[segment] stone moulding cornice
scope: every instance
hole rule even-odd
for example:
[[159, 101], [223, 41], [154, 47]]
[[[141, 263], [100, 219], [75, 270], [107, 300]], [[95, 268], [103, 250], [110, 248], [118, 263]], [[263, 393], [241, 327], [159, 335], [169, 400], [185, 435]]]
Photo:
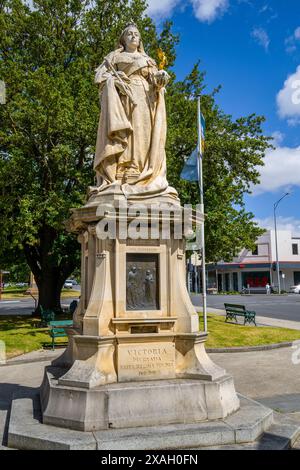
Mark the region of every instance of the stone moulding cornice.
[[[156, 215], [155, 213], [151, 215], [150, 208], [147, 210], [147, 214], [143, 215], [125, 214], [123, 210], [106, 207], [101, 215], [97, 214], [97, 207], [94, 206], [72, 209], [72, 214], [69, 220], [65, 224], [67, 231], [74, 233], [79, 233], [88, 229], [89, 225], [92, 224], [96, 225], [97, 222], [105, 218], [109, 221], [115, 220], [121, 223], [125, 221], [129, 223], [137, 217], [141, 223], [157, 223], [160, 225], [167, 221], [172, 224], [180, 223], [184, 224], [184, 217], [181, 215], [184, 208], [175, 206], [174, 208], [164, 212], [163, 208]], [[194, 226], [204, 223], [205, 214], [201, 214], [197, 211], [192, 209], [190, 219], [193, 226]], [[138, 210], [138, 205], [136, 209]]]
[[107, 336], [100, 336], [80, 335], [74, 335], [74, 340], [78, 343], [96, 343], [100, 345], [111, 344], [116, 341], [115, 335], [111, 334], [113, 335]]
[[209, 333], [201, 332], [197, 332], [193, 333], [181, 333], [176, 335], [176, 339], [181, 340], [193, 340], [197, 343], [203, 342], [206, 341], [208, 334]]
[[177, 319], [177, 317], [166, 317], [146, 318], [127, 318], [127, 317], [114, 318], [111, 320], [113, 324], [127, 324], [131, 323], [135, 324], [142, 323], [140, 324], [157, 323], [174, 323]]
[[165, 333], [158, 333], [160, 334], [155, 333], [151, 334], [151, 333], [130, 334], [116, 334], [115, 337], [118, 345], [123, 343], [128, 344], [134, 344], [139, 343], [144, 344], [145, 342], [150, 343], [157, 343], [169, 341], [173, 343], [176, 339], [176, 334], [171, 332]]

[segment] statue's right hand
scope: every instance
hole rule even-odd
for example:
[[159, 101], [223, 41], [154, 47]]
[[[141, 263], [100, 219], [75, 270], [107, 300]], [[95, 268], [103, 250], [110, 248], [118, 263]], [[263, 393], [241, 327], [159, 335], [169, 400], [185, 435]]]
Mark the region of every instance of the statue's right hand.
[[116, 79], [115, 81], [115, 85], [118, 90], [119, 90], [120, 94], [128, 97], [133, 105], [136, 106], [136, 103], [132, 95], [132, 93], [128, 84], [128, 82], [126, 82]]

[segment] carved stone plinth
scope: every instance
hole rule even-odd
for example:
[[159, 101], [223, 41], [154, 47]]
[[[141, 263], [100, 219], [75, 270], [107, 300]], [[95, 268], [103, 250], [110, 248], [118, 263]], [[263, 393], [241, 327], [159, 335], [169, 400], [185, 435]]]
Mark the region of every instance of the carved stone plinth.
[[[141, 426], [189, 422], [223, 418], [239, 408], [239, 401], [236, 395], [232, 378], [227, 376], [225, 371], [212, 362], [205, 350], [206, 333], [199, 331], [199, 318], [186, 289], [184, 239], [176, 239], [176, 231], [183, 218], [182, 209], [177, 201], [162, 197], [147, 201], [145, 210], [141, 208], [138, 221], [143, 229], [149, 229], [156, 224], [157, 238], [134, 239], [122, 236], [120, 228], [125, 227], [129, 234], [134, 211], [133, 201], [123, 199], [120, 193], [111, 198], [95, 196], [86, 207], [74, 210], [70, 226], [71, 230], [78, 232], [82, 248], [82, 290], [80, 302], [74, 317], [74, 328], [69, 330], [69, 346], [63, 356], [54, 362], [55, 366], [64, 367], [56, 377], [46, 374], [42, 389], [43, 418], [45, 423], [74, 429], [89, 430], [105, 429], [110, 426], [121, 427]], [[115, 225], [115, 239], [100, 239], [100, 231], [107, 223], [110, 233]], [[153, 204], [157, 210], [154, 219], [150, 214], [150, 208]], [[165, 233], [169, 226], [169, 238]], [[125, 210], [125, 202], [130, 205]]]

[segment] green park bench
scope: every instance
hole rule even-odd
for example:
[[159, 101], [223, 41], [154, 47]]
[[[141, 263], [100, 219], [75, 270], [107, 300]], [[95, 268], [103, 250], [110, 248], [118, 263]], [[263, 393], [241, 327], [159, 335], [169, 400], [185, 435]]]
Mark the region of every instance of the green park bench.
[[55, 338], [62, 337], [67, 337], [67, 332], [66, 334], [65, 328], [74, 326], [73, 325], [73, 320], [63, 320], [59, 321], [50, 321], [48, 324], [50, 337], [52, 338], [52, 348], [54, 351], [55, 347]]
[[244, 305], [240, 305], [232, 304], [225, 303], [226, 316], [225, 323], [229, 320], [233, 320], [234, 319], [237, 323], [237, 316], [240, 316], [244, 318], [244, 325], [247, 323], [254, 323], [256, 327], [256, 320], [255, 322], [256, 312], [254, 311], [246, 310], [245, 306]]
[[50, 321], [54, 321], [55, 319], [55, 315], [54, 311], [53, 311], [49, 309], [44, 309], [40, 304], [41, 321], [42, 325], [47, 325]]

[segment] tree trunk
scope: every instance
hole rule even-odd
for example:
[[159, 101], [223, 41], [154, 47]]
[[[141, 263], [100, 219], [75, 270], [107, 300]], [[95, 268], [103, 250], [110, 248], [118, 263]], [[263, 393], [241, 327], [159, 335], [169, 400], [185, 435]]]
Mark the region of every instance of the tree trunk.
[[[39, 299], [37, 309], [35, 313], [40, 313], [40, 305], [45, 309], [53, 310], [56, 314], [62, 312], [60, 299], [63, 286], [65, 281], [75, 269], [74, 257], [72, 252], [68, 252], [69, 257], [64, 254], [60, 257], [54, 255], [54, 243], [58, 233], [51, 227], [45, 226], [40, 231], [39, 243], [35, 245], [24, 244], [24, 249], [27, 262], [34, 276], [39, 292]], [[59, 258], [62, 260], [58, 263]]]
[[62, 288], [63, 286], [58, 276], [53, 272], [49, 271], [45, 272], [41, 279], [37, 283], [38, 289], [39, 291], [38, 312], [41, 305], [44, 309], [48, 309], [52, 310], [56, 313], [61, 313], [61, 300], [60, 302]]

